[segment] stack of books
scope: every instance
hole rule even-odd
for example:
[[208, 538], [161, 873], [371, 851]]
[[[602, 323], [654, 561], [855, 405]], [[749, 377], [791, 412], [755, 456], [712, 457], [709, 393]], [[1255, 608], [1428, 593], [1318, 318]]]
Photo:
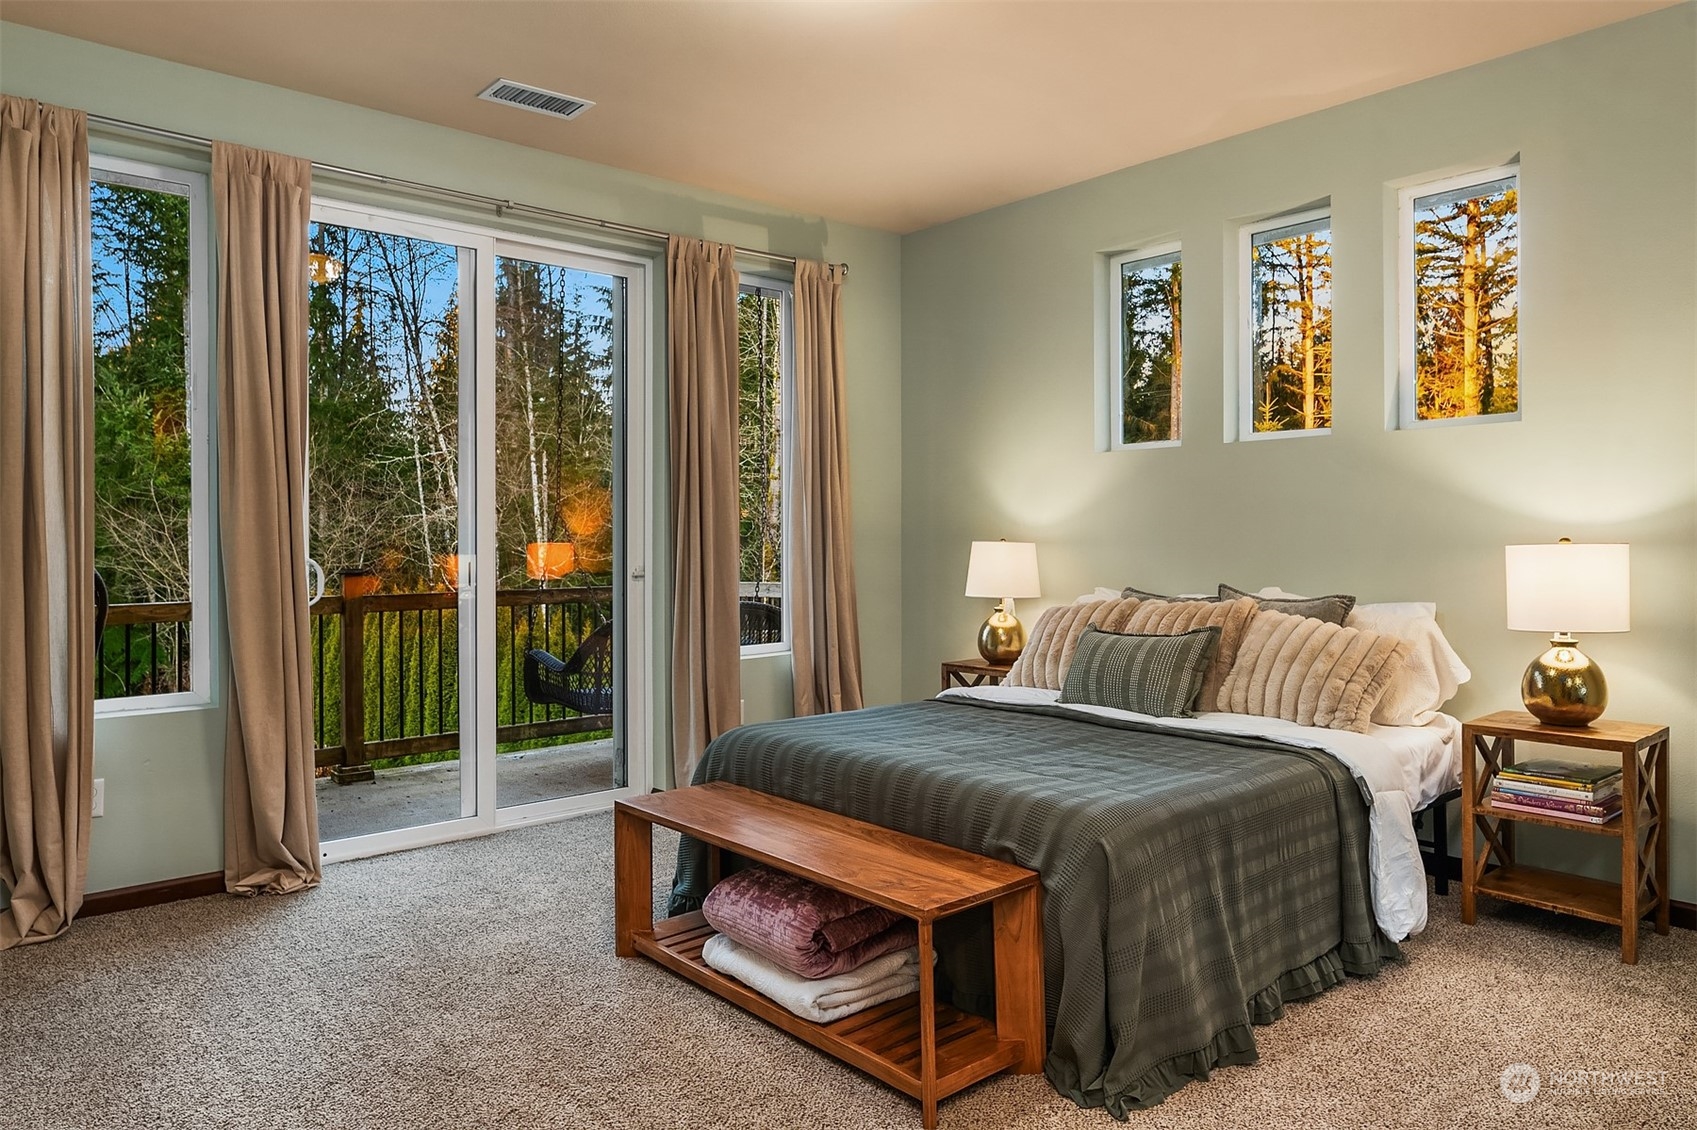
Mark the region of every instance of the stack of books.
[[1589, 824], [1605, 824], [1621, 816], [1622, 769], [1618, 766], [1598, 765], [1550, 759], [1536, 759], [1505, 767], [1495, 778], [1490, 803], [1494, 809], [1537, 815]]

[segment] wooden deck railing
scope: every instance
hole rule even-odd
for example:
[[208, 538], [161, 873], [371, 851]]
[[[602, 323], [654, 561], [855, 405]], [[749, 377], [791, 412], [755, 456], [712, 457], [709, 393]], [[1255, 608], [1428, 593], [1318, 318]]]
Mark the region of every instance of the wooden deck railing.
[[190, 691], [190, 627], [192, 606], [189, 602], [122, 603], [110, 606], [101, 643], [96, 659], [95, 699], [102, 699]]
[[[446, 752], [459, 748], [460, 648], [457, 594], [451, 591], [350, 597], [326, 596], [310, 608], [315, 762], [343, 782], [370, 778], [374, 761]], [[523, 692], [523, 657], [533, 647], [569, 659], [580, 641], [614, 613], [611, 587], [499, 590], [496, 601], [495, 669], [496, 739], [502, 746], [612, 728], [611, 715], [581, 715], [559, 705], [533, 703]], [[109, 609], [96, 683], [96, 698], [151, 694], [190, 689], [190, 603], [115, 604]]]
[[[459, 748], [460, 648], [457, 593], [431, 592], [324, 598], [312, 607], [316, 764], [343, 782], [370, 779], [372, 762], [449, 751]], [[560, 706], [532, 702], [523, 691], [524, 652], [536, 647], [567, 659], [581, 640], [612, 614], [611, 587], [576, 588], [499, 591], [496, 603], [496, 739], [505, 745], [612, 728], [610, 715], [580, 715]]]

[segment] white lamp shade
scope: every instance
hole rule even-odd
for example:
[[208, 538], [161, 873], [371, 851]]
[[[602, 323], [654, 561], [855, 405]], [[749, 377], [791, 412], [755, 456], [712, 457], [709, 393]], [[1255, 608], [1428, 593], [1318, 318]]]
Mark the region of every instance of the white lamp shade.
[[972, 546], [965, 595], [969, 597], [1006, 598], [1022, 599], [1041, 596], [1035, 542], [973, 541]]
[[1505, 546], [1507, 594], [1507, 628], [1518, 631], [1582, 633], [1623, 632], [1630, 629], [1630, 573], [1629, 544], [1550, 544]]

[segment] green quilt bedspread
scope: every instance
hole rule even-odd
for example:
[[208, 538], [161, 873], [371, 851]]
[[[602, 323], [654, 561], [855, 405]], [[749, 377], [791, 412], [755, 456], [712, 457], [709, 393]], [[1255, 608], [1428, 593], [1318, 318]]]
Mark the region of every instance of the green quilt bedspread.
[[[1052, 1034], [1045, 1072], [1055, 1087], [1083, 1106], [1102, 1106], [1117, 1117], [1155, 1103], [1217, 1066], [1255, 1062], [1252, 1026], [1278, 1019], [1286, 1002], [1319, 993], [1350, 974], [1369, 976], [1402, 953], [1375, 925], [1370, 899], [1366, 800], [1349, 771], [1328, 754], [1252, 739], [1184, 735], [1121, 722], [1085, 720], [1052, 708], [935, 700], [742, 727], [710, 744], [694, 781], [723, 780], [1035, 869], [1042, 878], [1046, 1005]], [[993, 1016], [993, 981], [987, 915], [980, 908], [938, 926], [939, 965], [957, 1005]], [[694, 909], [705, 895], [705, 850], [688, 838], [681, 845], [671, 913]]]

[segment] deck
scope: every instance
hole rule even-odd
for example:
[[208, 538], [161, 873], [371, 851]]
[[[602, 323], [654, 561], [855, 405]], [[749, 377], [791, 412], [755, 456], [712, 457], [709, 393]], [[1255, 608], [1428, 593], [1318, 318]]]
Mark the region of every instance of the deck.
[[[440, 822], [460, 817], [460, 767], [458, 761], [376, 770], [373, 780], [352, 786], [339, 785], [327, 776], [316, 781], [320, 837], [324, 841]], [[602, 740], [498, 756], [497, 763], [497, 803], [501, 808], [613, 788], [614, 741]]]

